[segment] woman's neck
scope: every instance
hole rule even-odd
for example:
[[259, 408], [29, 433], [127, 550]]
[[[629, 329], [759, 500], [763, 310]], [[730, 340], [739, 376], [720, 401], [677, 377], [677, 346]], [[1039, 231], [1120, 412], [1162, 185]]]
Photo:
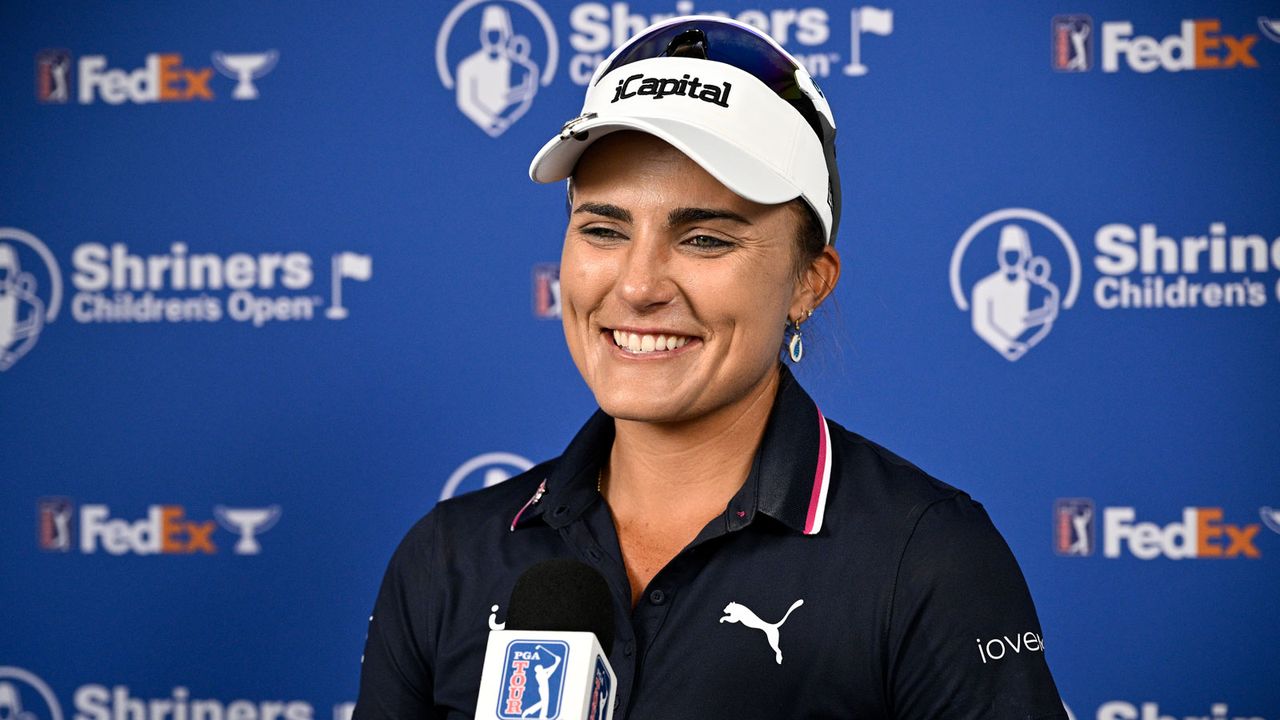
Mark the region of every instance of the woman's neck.
[[604, 479], [607, 484], [606, 496], [616, 515], [619, 510], [652, 517], [651, 513], [686, 513], [699, 516], [720, 512], [745, 481], [761, 439], [780, 384], [780, 372], [776, 366], [740, 400], [691, 421], [666, 424], [621, 420], [615, 420], [615, 437]]

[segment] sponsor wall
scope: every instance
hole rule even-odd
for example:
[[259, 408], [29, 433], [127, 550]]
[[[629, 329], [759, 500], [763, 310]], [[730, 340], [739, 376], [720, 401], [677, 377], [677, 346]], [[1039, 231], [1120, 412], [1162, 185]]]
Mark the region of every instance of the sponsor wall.
[[[351, 713], [367, 616], [386, 560], [404, 531], [439, 499], [499, 482], [560, 450], [593, 407], [564, 349], [557, 318], [562, 189], [530, 184], [524, 174], [534, 150], [576, 112], [593, 67], [630, 33], [671, 12], [723, 11], [770, 32], [810, 68], [836, 109], [846, 206], [839, 246], [847, 268], [833, 304], [816, 315], [799, 375], [826, 413], [984, 501], [1023, 565], [1042, 617], [1041, 645], [1075, 718], [1280, 718], [1280, 628], [1273, 609], [1280, 586], [1280, 363], [1280, 6], [1266, 3], [1022, 2], [995, 9], [910, 1], [886, 5], [465, 0], [455, 3], [164, 6], [8, 4], [0, 8], [0, 95], [4, 130], [0, 212], [0, 716], [48, 719], [341, 720]], [[974, 663], [993, 662], [1017, 644], [996, 639], [975, 647]]]

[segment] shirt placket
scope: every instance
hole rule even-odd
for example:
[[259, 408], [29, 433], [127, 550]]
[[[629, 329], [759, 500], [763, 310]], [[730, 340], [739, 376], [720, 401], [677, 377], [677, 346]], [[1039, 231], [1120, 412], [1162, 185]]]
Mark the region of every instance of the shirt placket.
[[[577, 519], [561, 529], [562, 536], [582, 561], [597, 569], [606, 580], [613, 596], [616, 617], [626, 619], [630, 604], [630, 591], [624, 566], [617, 550], [618, 546], [610, 515], [601, 502], [589, 508]], [[614, 698], [615, 720], [623, 720], [630, 699], [633, 695], [638, 667], [637, 636], [633, 623], [615, 620], [615, 637], [613, 649], [609, 656], [610, 664], [616, 674], [617, 686]]]

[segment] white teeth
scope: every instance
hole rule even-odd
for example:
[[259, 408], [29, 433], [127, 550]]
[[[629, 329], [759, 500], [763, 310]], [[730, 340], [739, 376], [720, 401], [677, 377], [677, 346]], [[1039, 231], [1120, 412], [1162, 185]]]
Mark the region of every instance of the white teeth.
[[613, 336], [616, 345], [632, 353], [643, 353], [669, 351], [682, 347], [688, 343], [689, 337], [662, 334], [656, 335], [647, 334], [641, 335], [619, 330], [612, 330]]

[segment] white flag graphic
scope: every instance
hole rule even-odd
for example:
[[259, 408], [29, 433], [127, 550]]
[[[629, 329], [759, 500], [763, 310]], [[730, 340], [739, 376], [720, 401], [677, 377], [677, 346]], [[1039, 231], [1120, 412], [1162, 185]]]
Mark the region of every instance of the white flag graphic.
[[883, 9], [867, 6], [860, 9], [861, 31], [882, 36], [887, 36], [893, 32], [893, 10]]
[[341, 277], [364, 281], [370, 280], [371, 275], [371, 256], [347, 252], [342, 252], [337, 259], [337, 272]]
[[332, 257], [332, 303], [325, 313], [328, 318], [338, 320], [348, 317], [349, 312], [342, 302], [342, 279], [349, 278], [359, 281], [367, 281], [371, 278], [372, 268], [371, 256], [344, 251]]
[[860, 8], [855, 8], [850, 11], [850, 28], [851, 32], [849, 61], [843, 71], [846, 75], [855, 76], [865, 75], [869, 70], [867, 66], [861, 62], [860, 41], [862, 33], [869, 33], [881, 36], [890, 35], [893, 31], [893, 10], [867, 6]]

